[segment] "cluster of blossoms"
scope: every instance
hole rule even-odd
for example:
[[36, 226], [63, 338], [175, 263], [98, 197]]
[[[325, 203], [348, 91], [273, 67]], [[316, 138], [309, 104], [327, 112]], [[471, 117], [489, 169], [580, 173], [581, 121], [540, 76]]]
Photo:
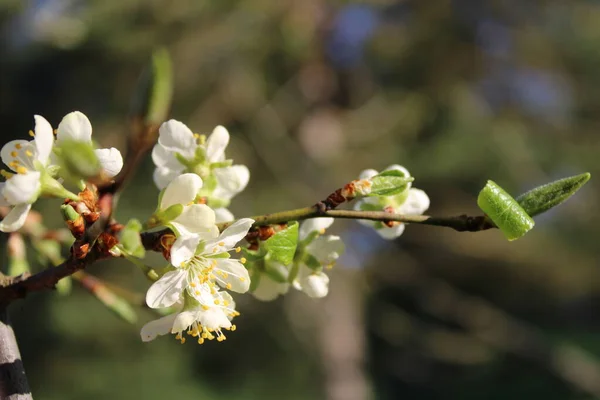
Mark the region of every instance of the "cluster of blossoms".
[[248, 292], [250, 285], [250, 277], [243, 257], [238, 260], [230, 258], [230, 251], [240, 252], [242, 248], [235, 245], [246, 237], [254, 221], [248, 218], [237, 220], [220, 234], [216, 223], [233, 220], [233, 216], [227, 208], [232, 198], [247, 186], [249, 179], [249, 170], [244, 165], [233, 165], [232, 161], [225, 158], [225, 150], [229, 142], [229, 134], [224, 127], [218, 125], [208, 137], [193, 133], [184, 123], [171, 119], [159, 127], [159, 139], [152, 152], [152, 158], [156, 166], [153, 176], [155, 184], [161, 190], [158, 207], [149, 222], [149, 226], [168, 226], [175, 234], [174, 241], [165, 245], [165, 256], [170, 260], [166, 272], [147, 290], [146, 301], [150, 308], [177, 307], [177, 312], [146, 324], [141, 331], [142, 340], [149, 341], [160, 335], [173, 333], [180, 342], [185, 342], [184, 332], [197, 339], [198, 343], [214, 339], [220, 341], [225, 340], [224, 330], [236, 330], [231, 320], [238, 315], [233, 298], [225, 290], [241, 293]]
[[[366, 197], [362, 198], [355, 203], [354, 209], [362, 211], [383, 211], [394, 214], [415, 215], [423, 214], [430, 207], [430, 201], [428, 195], [421, 189], [412, 188], [410, 181], [404, 190], [397, 194], [390, 196], [382, 196]], [[380, 236], [385, 239], [394, 239], [400, 236], [404, 232], [405, 224], [398, 222], [386, 222], [359, 220], [359, 222], [367, 226], [373, 227]], [[383, 171], [399, 171], [403, 176], [407, 178], [411, 176], [407, 169], [399, 165], [391, 165]], [[380, 173], [373, 169], [368, 169], [361, 172], [360, 177], [361, 180], [369, 180]]]
[[[77, 142], [92, 145], [92, 127], [90, 121], [83, 113], [76, 111], [65, 115], [55, 132], [46, 119], [39, 115], [35, 115], [35, 128], [29, 134], [34, 140], [14, 140], [4, 145], [0, 152], [3, 163], [13, 172], [2, 170], [0, 173], [7, 181], [0, 183], [0, 206], [10, 206], [11, 210], [0, 223], [0, 230], [4, 232], [11, 232], [20, 229], [24, 223], [33, 203], [41, 196], [45, 196], [78, 199], [76, 195], [64, 188], [61, 182], [63, 178], [72, 178], [70, 171], [66, 171], [64, 158], [62, 152], [64, 146], [70, 142]], [[106, 177], [111, 178], [118, 174], [123, 166], [123, 159], [119, 151], [113, 147], [109, 149], [95, 149], [95, 154]]]
[[[156, 167], [152, 178], [160, 191], [156, 209], [145, 225], [148, 229], [167, 227], [171, 231], [160, 231], [160, 249], [169, 264], [156, 272], [155, 281], [147, 291], [146, 302], [148, 306], [170, 314], [146, 324], [141, 331], [142, 340], [149, 341], [160, 335], [173, 334], [183, 343], [185, 332], [199, 343], [209, 340], [225, 341], [224, 331], [237, 329], [230, 321], [239, 314], [230, 292], [243, 293], [250, 291], [258, 300], [272, 300], [294, 288], [313, 298], [325, 297], [329, 289], [329, 278], [325, 271], [331, 268], [345, 250], [340, 236], [324, 235], [335, 219], [323, 217], [310, 219], [299, 225], [293, 221], [275, 228], [268, 226], [269, 234], [257, 238], [249, 233], [255, 221], [249, 218], [236, 219], [228, 209], [231, 199], [247, 186], [250, 175], [247, 166], [236, 165], [224, 156], [230, 137], [225, 127], [217, 126], [208, 137], [194, 133], [180, 121], [170, 120], [160, 125], [158, 142], [153, 149], [152, 158]], [[0, 206], [10, 206], [11, 210], [0, 223], [0, 231], [11, 232], [21, 228], [33, 203], [41, 196], [67, 197], [66, 204], [93, 202], [90, 194], [95, 182], [108, 182], [120, 172], [123, 166], [123, 159], [117, 149], [95, 149], [91, 139], [92, 127], [87, 117], [79, 112], [72, 112], [64, 117], [56, 130], [41, 116], [35, 116], [35, 130], [30, 133], [34, 140], [13, 140], [1, 149], [1, 159], [12, 171], [0, 171], [7, 181], [0, 183]], [[354, 209], [405, 214], [422, 214], [429, 206], [429, 198], [422, 190], [411, 188], [408, 170], [395, 164], [380, 174], [374, 170], [364, 170], [359, 179], [336, 192], [334, 198], [343, 202], [360, 195]], [[382, 237], [392, 239], [402, 234], [405, 225], [397, 222], [378, 222], [360, 221], [375, 228]], [[132, 258], [140, 257], [115, 240], [110, 246], [111, 254]], [[75, 194], [64, 187], [63, 182], [74, 184], [81, 193]], [[89, 158], [96, 158], [98, 168], [86, 168], [86, 164], [93, 164]], [[269, 244], [270, 239], [283, 241], [284, 246]], [[238, 259], [230, 257], [233, 252], [242, 253]], [[218, 224], [225, 223], [226, 228], [221, 231]], [[238, 245], [246, 239], [246, 246]]]

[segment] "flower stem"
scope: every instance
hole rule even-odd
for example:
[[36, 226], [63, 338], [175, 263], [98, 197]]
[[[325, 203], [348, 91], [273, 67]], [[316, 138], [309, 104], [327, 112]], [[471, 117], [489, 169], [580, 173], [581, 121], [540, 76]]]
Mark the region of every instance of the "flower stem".
[[[309, 207], [256, 216], [250, 217], [255, 220], [254, 226], [266, 225], [284, 223], [292, 221], [323, 217], [329, 217], [341, 219], [359, 219], [384, 222], [389, 221], [445, 227], [451, 228], [457, 231], [464, 231], [475, 232], [490, 229], [495, 227], [486, 216], [471, 216], [463, 215], [448, 217], [436, 217], [424, 215], [406, 215], [375, 211], [337, 210], [323, 210], [316, 206]], [[221, 231], [231, 225], [234, 221], [217, 224]]]

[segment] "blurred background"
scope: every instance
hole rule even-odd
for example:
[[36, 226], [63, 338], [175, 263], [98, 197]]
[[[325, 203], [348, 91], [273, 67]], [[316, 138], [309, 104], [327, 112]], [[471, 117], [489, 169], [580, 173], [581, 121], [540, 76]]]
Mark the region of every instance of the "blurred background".
[[[600, 173], [600, 2], [595, 0], [482, 1], [474, 0], [393, 1], [255, 0], [118, 0], [0, 0], [0, 113], [2, 142], [26, 136], [36, 113], [45, 116], [55, 127], [69, 111], [80, 110], [90, 117], [97, 142], [125, 150], [130, 99], [140, 72], [157, 46], [166, 46], [173, 59], [175, 93], [171, 116], [206, 134], [221, 123], [233, 134], [227, 156], [251, 169], [249, 188], [235, 199], [231, 208], [238, 217], [311, 205], [368, 168], [383, 169], [393, 163], [403, 164], [416, 178], [415, 186], [430, 194], [432, 215], [477, 214], [476, 195], [487, 179], [493, 179], [514, 195], [550, 180], [586, 171]], [[140, 307], [136, 325], [123, 322], [75, 282], [70, 296], [40, 292], [12, 305], [11, 313], [35, 399], [360, 399], [600, 399], [600, 272], [598, 268], [600, 217], [593, 209], [600, 187], [593, 181], [569, 202], [536, 219], [536, 228], [523, 239], [509, 244], [497, 230], [473, 234], [432, 227], [410, 226], [401, 238], [390, 243], [355, 222], [338, 222], [330, 232], [343, 236], [348, 251], [331, 272], [330, 296], [315, 301], [296, 291], [271, 303], [262, 303], [247, 295], [238, 297], [238, 330], [223, 343], [181, 344], [169, 337], [142, 344], [138, 328], [156, 316]], [[154, 165], [147, 159], [122, 197], [117, 214], [122, 222], [134, 216], [144, 220], [154, 210], [157, 193], [150, 176]], [[90, 273], [142, 295], [149, 284], [130, 264], [103, 262], [88, 268]], [[38, 203], [50, 226], [61, 226], [55, 202]]]

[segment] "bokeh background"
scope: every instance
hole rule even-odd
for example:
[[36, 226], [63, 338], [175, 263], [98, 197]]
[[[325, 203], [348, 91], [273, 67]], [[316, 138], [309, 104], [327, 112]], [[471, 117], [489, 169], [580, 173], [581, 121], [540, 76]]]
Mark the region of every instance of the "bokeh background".
[[[432, 215], [477, 214], [476, 193], [491, 178], [515, 195], [546, 181], [586, 171], [600, 173], [600, 2], [592, 0], [481, 1], [477, 0], [374, 0], [370, 1], [270, 0], [103, 0], [1, 0], [0, 5], [0, 116], [2, 141], [24, 136], [33, 125], [33, 114], [42, 114], [55, 126], [66, 113], [78, 109], [90, 117], [98, 143], [125, 149], [130, 99], [138, 76], [156, 46], [166, 46], [172, 57], [176, 85], [171, 117], [184, 121], [196, 132], [209, 132], [220, 123], [233, 134], [228, 155], [251, 168], [249, 188], [235, 199], [231, 209], [240, 217], [310, 205], [368, 168], [382, 169], [393, 163], [405, 165], [416, 178], [415, 186], [430, 193]], [[139, 327], [156, 316], [139, 306], [139, 321], [133, 326], [118, 318], [74, 281], [70, 296], [40, 292], [12, 305], [11, 313], [33, 392], [36, 399], [377, 399], [600, 399], [600, 299], [598, 187], [594, 179], [571, 201], [536, 219], [536, 228], [520, 241], [508, 243], [497, 230], [473, 234], [411, 225], [400, 239], [389, 243], [354, 222], [340, 222], [330, 231], [343, 236], [349, 249], [333, 270], [329, 297], [314, 301], [297, 292], [271, 303], [260, 303], [248, 295], [239, 297], [238, 330], [222, 343], [184, 344], [165, 337], [148, 344], [140, 342]], [[132, 215], [144, 220], [154, 209], [157, 192], [151, 180], [152, 164], [148, 158], [122, 197], [117, 215], [124, 221]], [[148, 285], [138, 270], [124, 262], [102, 263], [90, 267], [89, 272], [141, 295]], [[46, 201], [37, 205], [52, 226], [60, 226], [56, 203]]]

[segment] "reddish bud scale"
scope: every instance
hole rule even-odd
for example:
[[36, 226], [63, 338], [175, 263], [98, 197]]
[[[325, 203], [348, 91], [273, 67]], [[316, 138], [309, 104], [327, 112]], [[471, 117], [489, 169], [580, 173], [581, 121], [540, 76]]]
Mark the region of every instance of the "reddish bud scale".
[[76, 240], [71, 249], [72, 256], [77, 259], [82, 259], [86, 257], [90, 250], [90, 244], [88, 243], [83, 243], [79, 240]]
[[[392, 221], [388, 220], [389, 221], [383, 221], [383, 224], [390, 228], [397, 225], [399, 225], [403, 222], [396, 221]], [[393, 207], [389, 206], [387, 207], [385, 207], [383, 211], [387, 213], [394, 214], [395, 214], [395, 211]]]
[[165, 234], [160, 237], [159, 245], [158, 245], [156, 249], [153, 249], [153, 250], [162, 252], [163, 256], [166, 260], [170, 260], [170, 251], [172, 246], [176, 239], [176, 236], [172, 234]]

